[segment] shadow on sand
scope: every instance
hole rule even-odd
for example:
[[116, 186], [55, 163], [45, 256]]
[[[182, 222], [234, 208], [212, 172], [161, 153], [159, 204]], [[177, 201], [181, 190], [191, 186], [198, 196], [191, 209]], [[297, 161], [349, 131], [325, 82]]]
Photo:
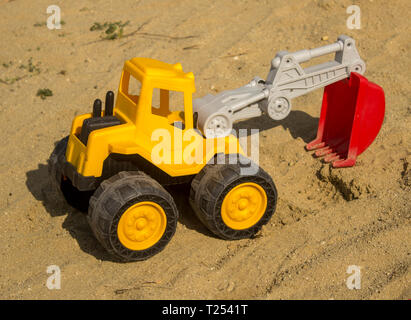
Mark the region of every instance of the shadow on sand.
[[306, 143], [308, 143], [314, 139], [316, 135], [319, 119], [311, 116], [303, 111], [295, 110], [297, 111], [291, 111], [287, 118], [283, 120], [279, 121], [275, 121], [271, 119], [265, 115], [255, 118], [248, 119], [234, 124], [234, 130], [243, 129], [252, 129], [256, 128], [260, 130], [260, 131], [264, 131], [280, 126], [287, 130], [288, 129], [291, 135], [295, 139], [300, 138]]

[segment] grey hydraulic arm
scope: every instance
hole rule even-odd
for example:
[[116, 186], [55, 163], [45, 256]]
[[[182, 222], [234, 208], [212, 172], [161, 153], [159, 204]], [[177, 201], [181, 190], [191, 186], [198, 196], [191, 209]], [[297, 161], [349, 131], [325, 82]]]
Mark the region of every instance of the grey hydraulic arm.
[[[233, 122], [259, 116], [264, 113], [274, 120], [281, 120], [288, 116], [291, 110], [291, 99], [349, 77], [351, 72], [365, 73], [365, 64], [361, 59], [355, 46], [355, 42], [352, 38], [342, 35], [332, 44], [309, 50], [303, 50], [292, 53], [284, 51], [278, 52], [272, 61], [270, 70], [265, 81], [257, 77], [245, 86], [236, 89], [224, 91], [214, 95], [210, 94], [194, 100], [194, 111], [198, 114], [197, 126], [207, 137], [225, 136], [231, 133]], [[300, 64], [310, 60], [331, 53], [335, 53], [334, 60], [303, 69]]]

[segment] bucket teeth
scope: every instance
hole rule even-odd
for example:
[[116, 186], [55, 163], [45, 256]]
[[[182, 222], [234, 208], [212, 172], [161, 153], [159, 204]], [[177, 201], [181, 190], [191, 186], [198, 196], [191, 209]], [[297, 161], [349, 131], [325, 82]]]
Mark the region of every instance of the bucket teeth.
[[327, 145], [325, 143], [318, 140], [315, 140], [310, 143], [306, 145], [306, 148], [308, 151], [317, 149], [322, 148]]
[[348, 159], [343, 159], [335, 161], [332, 163], [333, 167], [337, 168], [346, 167], [350, 167], [355, 165], [356, 159], [354, 158], [350, 158]]
[[324, 158], [325, 163], [326, 162], [333, 162], [340, 159], [340, 156], [336, 153], [332, 153], [328, 155]]
[[329, 154], [333, 152], [332, 148], [331, 148], [328, 146], [326, 147], [316, 151], [315, 154], [316, 157], [321, 157]]

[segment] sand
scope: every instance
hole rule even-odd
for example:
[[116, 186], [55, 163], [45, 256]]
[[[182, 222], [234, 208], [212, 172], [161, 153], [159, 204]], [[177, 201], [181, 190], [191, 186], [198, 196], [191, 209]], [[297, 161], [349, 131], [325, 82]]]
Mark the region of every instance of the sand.
[[[0, 169], [0, 297], [7, 299], [301, 299], [410, 299], [411, 223], [411, 134], [409, 13], [411, 9], [410, 1], [354, 1], [361, 7], [361, 30], [351, 30], [346, 27], [348, 1], [215, 1], [185, 0], [163, 1], [94, 1], [54, 1], [60, 6], [63, 22], [61, 30], [49, 30], [45, 25], [49, 1], [1, 0], [0, 5], [0, 97], [1, 152]], [[305, 144], [315, 137], [321, 103], [322, 89], [295, 100], [293, 111], [286, 120], [275, 122], [267, 118], [249, 121], [244, 126], [260, 128], [260, 165], [273, 177], [279, 192], [277, 212], [254, 240], [226, 241], [214, 237], [198, 221], [188, 204], [186, 187], [176, 188], [173, 193], [181, 214], [176, 234], [164, 251], [144, 262], [120, 263], [113, 261], [92, 235], [84, 214], [70, 207], [52, 188], [48, 179], [47, 160], [56, 142], [67, 135], [74, 116], [89, 111], [95, 98], [103, 99], [107, 90], [116, 91], [124, 61], [135, 56], [151, 57], [171, 63], [181, 62], [185, 70], [195, 73], [197, 90], [195, 97], [244, 85], [256, 75], [265, 78], [271, 60], [277, 51], [311, 48], [333, 42], [342, 33], [355, 38], [361, 56], [367, 64], [366, 77], [384, 88], [386, 96], [386, 115], [381, 131], [373, 144], [361, 155], [354, 168], [332, 169], [304, 150]], [[129, 21], [121, 39], [103, 40], [101, 31], [89, 31], [93, 23]], [[61, 290], [49, 290], [46, 286], [49, 265], [58, 265], [61, 271]], [[346, 285], [349, 265], [361, 267], [361, 289], [349, 290]], [[35, 94], [45, 87], [54, 94], [43, 99]]]

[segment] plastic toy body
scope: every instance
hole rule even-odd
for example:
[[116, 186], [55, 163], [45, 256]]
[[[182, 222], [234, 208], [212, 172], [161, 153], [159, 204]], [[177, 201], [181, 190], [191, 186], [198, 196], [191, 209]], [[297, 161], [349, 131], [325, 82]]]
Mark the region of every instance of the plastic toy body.
[[[181, 183], [191, 183], [189, 201], [197, 216], [211, 232], [224, 239], [239, 239], [254, 236], [269, 220], [276, 209], [277, 191], [273, 180], [263, 169], [245, 157], [236, 137], [230, 133], [232, 122], [266, 113], [274, 120], [284, 119], [290, 111], [292, 98], [326, 85], [317, 139], [306, 148], [328, 147], [316, 153], [328, 154], [327, 161], [337, 160], [333, 166], [346, 166], [355, 164], [355, 157], [367, 148], [379, 131], [384, 115], [383, 90], [352, 71], [364, 72], [365, 65], [356, 51], [353, 39], [341, 35], [336, 43], [312, 50], [304, 50], [293, 53], [279, 52], [274, 60], [266, 81], [256, 78], [246, 86], [197, 99], [193, 103], [192, 96], [195, 90], [193, 73], [184, 73], [180, 64], [173, 65], [146, 58], [134, 58], [125, 62], [115, 104], [113, 91], [107, 92], [104, 112], [100, 99], [95, 100], [92, 112], [78, 116], [73, 120], [70, 135], [57, 144], [49, 160], [49, 171], [53, 182], [69, 202], [76, 204], [83, 198], [87, 200], [89, 224], [95, 236], [105, 249], [119, 259], [125, 261], [144, 260], [161, 251], [171, 239], [176, 229], [179, 212], [171, 195], [163, 186]], [[335, 60], [302, 70], [300, 63], [320, 55], [336, 52]], [[175, 92], [184, 98], [177, 104], [172, 98]], [[193, 162], [193, 152], [199, 150], [201, 155]], [[153, 94], [159, 92], [159, 101], [155, 101]], [[134, 81], [138, 86], [137, 90], [131, 85]], [[162, 150], [157, 149], [162, 141]]]

